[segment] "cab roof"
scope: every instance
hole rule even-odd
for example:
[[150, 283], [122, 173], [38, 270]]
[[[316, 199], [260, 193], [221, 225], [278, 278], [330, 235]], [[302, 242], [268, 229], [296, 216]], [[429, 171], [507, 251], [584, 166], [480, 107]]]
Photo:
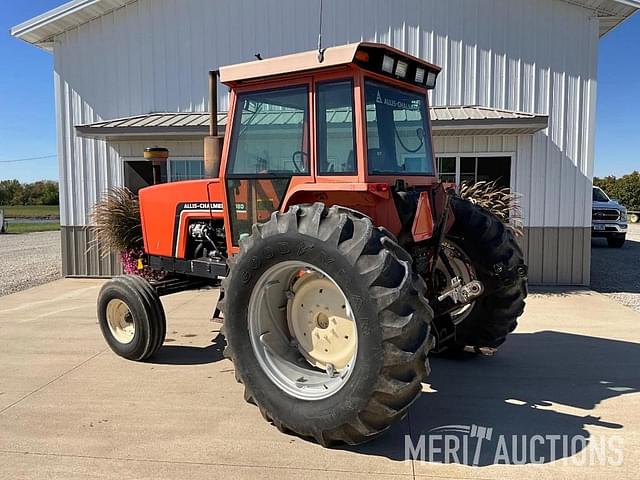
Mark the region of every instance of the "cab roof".
[[372, 54], [380, 59], [385, 54], [421, 67], [428, 71], [439, 73], [441, 68], [426, 61], [384, 44], [364, 42], [360, 42], [340, 46], [325, 48], [321, 62], [318, 50], [309, 51], [221, 67], [219, 72], [221, 82], [227, 84], [234, 84], [246, 81], [329, 68], [338, 66], [342, 66], [356, 63], [366, 69], [366, 61], [360, 60]]

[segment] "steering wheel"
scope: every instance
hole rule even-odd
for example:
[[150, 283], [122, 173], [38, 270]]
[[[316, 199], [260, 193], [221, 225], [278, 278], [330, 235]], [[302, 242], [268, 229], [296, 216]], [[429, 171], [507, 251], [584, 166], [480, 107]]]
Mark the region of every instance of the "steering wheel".
[[[295, 151], [292, 155], [292, 162], [294, 167], [298, 173], [304, 173], [306, 172], [304, 160], [305, 156], [308, 157], [309, 154], [306, 152], [299, 150], [300, 151]], [[298, 157], [300, 157], [301, 163], [300, 165], [297, 160], [297, 156]]]

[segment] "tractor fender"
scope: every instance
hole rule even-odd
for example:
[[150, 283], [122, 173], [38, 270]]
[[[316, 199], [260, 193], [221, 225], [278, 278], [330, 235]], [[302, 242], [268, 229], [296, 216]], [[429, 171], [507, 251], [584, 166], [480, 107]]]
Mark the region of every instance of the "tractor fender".
[[320, 202], [328, 206], [338, 205], [352, 209], [371, 218], [376, 225], [383, 226], [396, 236], [400, 234], [402, 226], [391, 192], [387, 184], [371, 183], [328, 183], [299, 184], [289, 190], [281, 205], [280, 211], [285, 212], [293, 205]]

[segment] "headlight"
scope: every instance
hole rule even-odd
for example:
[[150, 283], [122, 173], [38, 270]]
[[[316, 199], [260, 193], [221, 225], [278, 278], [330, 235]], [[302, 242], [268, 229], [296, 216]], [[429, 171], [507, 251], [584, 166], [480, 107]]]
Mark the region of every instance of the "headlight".
[[620, 210], [620, 220], [623, 221], [627, 221], [627, 212], [626, 210], [622, 210], [621, 212]]

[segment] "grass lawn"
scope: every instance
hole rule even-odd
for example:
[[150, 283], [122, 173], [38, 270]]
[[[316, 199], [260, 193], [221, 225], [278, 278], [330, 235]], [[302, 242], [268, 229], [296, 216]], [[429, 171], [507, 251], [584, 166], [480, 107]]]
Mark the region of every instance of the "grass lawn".
[[59, 222], [47, 222], [45, 223], [11, 223], [7, 225], [6, 232], [11, 234], [50, 231], [59, 230], [60, 228]]
[[27, 206], [0, 206], [0, 209], [4, 211], [5, 218], [46, 218], [59, 219], [59, 206], [55, 205], [54, 206], [38, 205], [31, 205]]

